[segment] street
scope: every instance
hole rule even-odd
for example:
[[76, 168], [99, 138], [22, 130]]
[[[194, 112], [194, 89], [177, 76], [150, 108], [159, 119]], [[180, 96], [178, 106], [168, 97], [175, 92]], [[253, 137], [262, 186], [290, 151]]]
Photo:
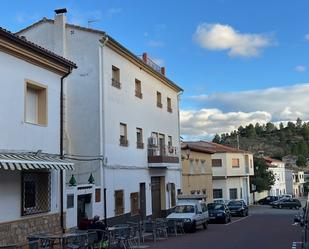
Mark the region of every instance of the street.
[[274, 209], [268, 206], [252, 206], [250, 208], [248, 217], [233, 217], [231, 223], [225, 225], [223, 224], [210, 224], [207, 231], [200, 228], [196, 233], [175, 237], [170, 237], [167, 239], [163, 239], [149, 247], [151, 249], [198, 249], [202, 248], [213, 249], [291, 249], [292, 243], [301, 241], [301, 227], [293, 225], [294, 215], [302, 212], [298, 210], [282, 209]]

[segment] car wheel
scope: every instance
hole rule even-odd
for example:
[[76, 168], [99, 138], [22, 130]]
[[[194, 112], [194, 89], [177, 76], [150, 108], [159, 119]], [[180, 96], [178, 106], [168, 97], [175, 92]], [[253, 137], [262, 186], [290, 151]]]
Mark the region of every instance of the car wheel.
[[203, 228], [206, 229], [208, 228], [208, 222], [206, 220], [203, 224]]
[[224, 224], [227, 224], [228, 223], [228, 219], [229, 218], [225, 217], [224, 222]]
[[282, 205], [279, 205], [278, 208], [281, 209], [282, 209]]
[[245, 211], [242, 211], [242, 216], [245, 217], [245, 213], [246, 215]]

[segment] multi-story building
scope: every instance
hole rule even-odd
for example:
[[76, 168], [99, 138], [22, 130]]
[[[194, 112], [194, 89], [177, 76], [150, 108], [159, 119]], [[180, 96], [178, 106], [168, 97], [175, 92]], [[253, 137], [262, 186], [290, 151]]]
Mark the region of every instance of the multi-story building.
[[60, 159], [60, 127], [61, 117], [60, 113], [61, 107], [61, 87], [63, 78], [70, 73], [72, 69], [76, 67], [75, 64], [47, 50], [5, 30], [0, 27], [0, 74], [1, 80], [0, 103], [0, 114], [1, 118], [0, 127], [1, 132], [0, 143], [0, 245], [14, 244], [26, 240], [26, 236], [32, 233], [45, 232], [61, 232], [65, 211], [63, 203], [63, 193], [61, 186], [63, 182], [63, 170], [72, 169], [72, 163]]
[[268, 165], [268, 170], [272, 172], [275, 178], [275, 182], [273, 186], [271, 188], [269, 192], [269, 195], [275, 196], [279, 196], [287, 193], [286, 190], [286, 176], [285, 163], [277, 159], [275, 159], [268, 157], [264, 157], [264, 159]]
[[298, 197], [304, 196], [304, 185], [305, 181], [304, 178], [304, 171], [301, 169], [299, 169], [295, 167], [293, 169], [293, 196]]
[[213, 199], [217, 200], [244, 199], [247, 203], [251, 203], [250, 195], [249, 178], [250, 176], [254, 175], [253, 158], [252, 153], [242, 150], [214, 143], [212, 142], [201, 141], [197, 142], [191, 142], [190, 144], [197, 146], [206, 150], [212, 151], [214, 153], [211, 155], [212, 163], [213, 195]]
[[103, 217], [111, 218], [115, 221], [120, 219], [135, 218], [139, 215], [143, 218], [150, 215], [159, 216], [174, 205], [175, 191], [181, 187], [180, 149], [179, 144], [179, 95], [183, 90], [165, 76], [165, 69], [158, 66], [150, 60], [145, 52], [142, 58], [135, 55], [126, 48], [103, 31], [86, 28], [66, 23], [65, 10], [57, 10], [55, 20], [43, 19], [18, 33], [78, 63], [78, 69], [66, 80], [65, 153], [72, 158], [78, 159], [75, 165], [74, 177], [69, 174], [67, 184], [71, 177], [71, 184], [77, 182], [77, 186], [68, 186], [67, 193], [69, 198], [67, 214], [67, 227], [73, 227], [77, 225], [77, 217], [99, 215]]
[[208, 148], [202, 147], [195, 144], [195, 142], [182, 142], [181, 146], [182, 162], [182, 193], [186, 195], [191, 194], [205, 195], [207, 198], [207, 202], [213, 202], [213, 192], [212, 167], [211, 162], [212, 164], [211, 155], [215, 152]]

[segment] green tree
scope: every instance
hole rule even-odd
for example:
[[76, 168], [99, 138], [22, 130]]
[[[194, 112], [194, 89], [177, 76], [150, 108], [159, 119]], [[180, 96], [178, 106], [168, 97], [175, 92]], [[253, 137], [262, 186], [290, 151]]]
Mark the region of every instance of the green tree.
[[299, 154], [303, 155], [303, 156], [307, 157], [308, 153], [308, 147], [305, 141], [300, 141], [297, 146], [298, 146], [298, 150]]
[[220, 136], [217, 134], [216, 133], [212, 141], [212, 142], [216, 143], [220, 143], [221, 141]]
[[297, 128], [301, 128], [302, 126], [302, 120], [298, 117], [296, 121], [296, 126]]
[[254, 184], [257, 192], [261, 192], [265, 190], [270, 190], [272, 186], [275, 182], [275, 178], [272, 172], [267, 170], [268, 168], [268, 166], [266, 162], [263, 158], [259, 158], [255, 157], [254, 160], [254, 176], [250, 178], [251, 182], [251, 184]]
[[255, 125], [255, 130], [257, 135], [261, 135], [263, 132], [263, 127], [257, 122]]
[[309, 127], [306, 125], [304, 125], [301, 131], [302, 135], [305, 140], [309, 140]]
[[281, 131], [284, 129], [284, 126], [282, 122], [280, 122], [279, 127]]
[[299, 167], [305, 167], [306, 165], [306, 160], [305, 156], [301, 155], [299, 155], [297, 161], [296, 160], [296, 165]]
[[252, 138], [256, 136], [255, 126], [254, 128], [253, 124], [248, 124], [250, 125], [246, 126], [245, 131], [245, 136], [249, 138]]
[[276, 130], [276, 128], [274, 124], [270, 122], [269, 121], [266, 125], [266, 132], [269, 133], [275, 130]]

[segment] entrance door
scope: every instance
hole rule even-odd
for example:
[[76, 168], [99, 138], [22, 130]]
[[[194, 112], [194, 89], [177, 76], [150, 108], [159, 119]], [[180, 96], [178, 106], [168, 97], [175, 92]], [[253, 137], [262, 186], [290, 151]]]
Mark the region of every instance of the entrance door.
[[80, 221], [84, 218], [92, 218], [91, 207], [91, 194], [86, 194], [84, 195], [78, 195], [78, 200], [77, 211], [78, 209], [77, 215], [77, 219], [78, 223], [76, 224], [80, 224]]
[[151, 177], [151, 185], [152, 203], [152, 217], [155, 218], [161, 217], [161, 200], [160, 181], [160, 177]]
[[139, 202], [140, 210], [140, 216], [142, 220], [146, 219], [146, 190], [145, 183], [140, 183], [140, 204]]

